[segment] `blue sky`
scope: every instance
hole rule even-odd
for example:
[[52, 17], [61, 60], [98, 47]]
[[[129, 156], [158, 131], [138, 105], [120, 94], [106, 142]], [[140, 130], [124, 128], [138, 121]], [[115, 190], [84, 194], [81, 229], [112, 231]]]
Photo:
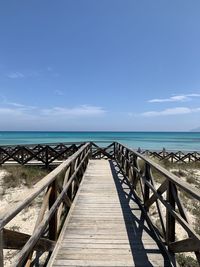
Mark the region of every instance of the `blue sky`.
[[44, 0], [14, 1], [8, 0], [0, 2], [0, 130], [108, 130], [131, 131], [186, 131], [200, 126], [200, 0], [170, 0], [166, 1], [154, 0], [83, 0], [62, 0], [56, 1]]

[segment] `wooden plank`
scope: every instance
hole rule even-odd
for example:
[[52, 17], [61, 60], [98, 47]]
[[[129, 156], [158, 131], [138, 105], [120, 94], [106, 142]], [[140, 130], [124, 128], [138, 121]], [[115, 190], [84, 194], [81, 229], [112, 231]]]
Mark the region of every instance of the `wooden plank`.
[[138, 233], [133, 234], [133, 236], [130, 240], [130, 236], [129, 239], [127, 235], [121, 235], [123, 234], [118, 235], [116, 234], [116, 230], [115, 233], [109, 234], [84, 234], [80, 235], [72, 234], [67, 234], [67, 239], [63, 239], [63, 241], [70, 239], [75, 239], [73, 240], [80, 239], [89, 239], [94, 240], [92, 239], [99, 240], [107, 240], [108, 238], [111, 240], [126, 240], [127, 243], [132, 244], [132, 242], [138, 240], [138, 236], [140, 237], [140, 242], [146, 241], [151, 242], [149, 241], [153, 242], [151, 236], [146, 234], [146, 235], [139, 236]]
[[79, 266], [89, 267], [93, 266], [94, 267], [120, 267], [124, 266], [129, 267], [148, 267], [152, 266], [157, 267], [161, 267], [159, 260], [158, 260], [152, 264], [150, 262], [147, 266], [145, 262], [145, 261], [140, 260], [140, 264], [136, 264], [136, 266], [133, 262], [133, 260], [120, 260], [120, 259], [112, 261], [97, 259], [99, 260], [57, 260], [56, 259], [54, 267], [69, 266], [76, 266], [81, 267]]
[[[48, 265], [49, 267], [56, 266], [125, 266], [170, 266], [164, 259], [162, 254], [155, 240], [152, 238], [151, 233], [137, 204], [133, 199], [129, 199], [125, 192], [120, 180], [116, 181], [117, 178], [112, 173], [109, 161], [103, 160], [91, 160], [86, 171], [82, 182], [74, 203], [72, 204], [72, 208], [63, 228], [62, 232]], [[101, 169], [101, 175], [97, 172]]]
[[[157, 193], [161, 195], [167, 190], [168, 182], [166, 178], [165, 181], [161, 184], [157, 190]], [[144, 204], [147, 209], [157, 200], [157, 197], [154, 193]]]
[[3, 264], [4, 260], [3, 251], [4, 246], [3, 241], [3, 230], [0, 230], [0, 267], [3, 267], [4, 263]]
[[[57, 222], [57, 209], [56, 211], [53, 215], [49, 222], [49, 239], [55, 241], [57, 238], [57, 227], [58, 229]], [[57, 193], [56, 186], [57, 188], [57, 183], [58, 182], [54, 181], [51, 186], [51, 192], [49, 198], [49, 211], [55, 202], [57, 197]]]
[[[14, 231], [8, 230], [9, 229], [4, 229], [3, 232], [4, 243], [3, 245], [4, 249], [11, 249], [20, 250], [26, 243], [29, 240], [30, 236], [30, 235]], [[53, 251], [55, 244], [56, 243], [48, 239], [42, 238], [37, 242], [37, 243], [34, 248], [34, 250], [39, 251], [43, 251], [41, 252], [48, 251]]]
[[[168, 244], [175, 241], [175, 218], [171, 212], [170, 212], [168, 208], [166, 211], [166, 240], [167, 244]], [[172, 191], [173, 185], [171, 182], [172, 181], [168, 181], [167, 197], [167, 201], [170, 205], [172, 210], [175, 210], [175, 199], [174, 199]]]
[[169, 244], [170, 249], [174, 252], [178, 253], [183, 252], [188, 252], [199, 251], [200, 249], [200, 240], [195, 240], [191, 238], [187, 238], [189, 239], [186, 239], [174, 242]]
[[[93, 238], [71, 238], [66, 238], [62, 240], [63, 248], [66, 247], [85, 247], [87, 246], [92, 248], [93, 247], [101, 247], [108, 248], [105, 246], [111, 246], [117, 248], [123, 245], [130, 248], [130, 244], [128, 243], [126, 238], [122, 239], [111, 239], [107, 236], [104, 240], [102, 237], [98, 239], [97, 237]], [[152, 239], [147, 240], [146, 239], [144, 244], [142, 244], [134, 239], [130, 240], [129, 241], [135, 246], [145, 247], [150, 246], [155, 246], [157, 249], [157, 245], [155, 245], [154, 239], [152, 242]]]
[[[84, 249], [106, 249], [104, 250], [110, 249], [118, 251], [122, 249], [128, 249], [130, 252], [130, 244], [126, 243], [128, 242], [120, 243], [95, 243], [97, 242], [93, 243], [87, 242], [89, 243], [84, 243]], [[66, 251], [64, 250], [67, 248], [75, 248], [82, 249], [83, 247], [83, 243], [77, 242], [77, 241], [75, 242], [63, 242], [62, 250]], [[151, 249], [157, 250], [158, 248], [155, 244], [155, 243], [145, 244], [144, 246], [139, 243], [133, 243], [136, 249], [144, 250]]]
[[[118, 247], [115, 245], [108, 246], [107, 244], [107, 247], [102, 247], [104, 246], [99, 247], [95, 246], [79, 247], [75, 247], [71, 248], [67, 246], [63, 247], [64, 248], [58, 251], [60, 252], [56, 255], [59, 259], [64, 258], [69, 258], [69, 255], [73, 256], [82, 260], [84, 256], [88, 257], [85, 259], [89, 259], [89, 255], [91, 255], [94, 259], [94, 256], [99, 255], [107, 256], [110, 259], [109, 257], [119, 258], [119, 254], [125, 258], [126, 255], [129, 260], [132, 256], [132, 252], [128, 246], [129, 245], [126, 245]], [[145, 247], [139, 246], [136, 247], [138, 253], [143, 253]], [[149, 250], [151, 249], [152, 251], [159, 252], [158, 248], [155, 246], [151, 246], [150, 245]], [[148, 250], [147, 247], [146, 250]]]

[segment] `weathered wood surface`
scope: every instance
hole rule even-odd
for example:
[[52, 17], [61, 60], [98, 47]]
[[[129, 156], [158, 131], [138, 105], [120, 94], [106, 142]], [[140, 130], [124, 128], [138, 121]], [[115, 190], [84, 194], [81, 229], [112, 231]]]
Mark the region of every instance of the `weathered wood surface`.
[[[26, 243], [30, 237], [30, 235], [14, 231], [6, 229], [3, 230], [4, 239], [4, 243], [3, 245], [5, 249], [13, 249], [18, 250], [22, 248]], [[44, 238], [41, 238], [38, 242], [34, 248], [34, 250], [41, 251], [53, 251], [55, 244], [55, 242]]]
[[47, 167], [51, 164], [57, 164], [64, 160], [65, 160], [70, 156], [74, 154], [79, 148], [85, 144], [84, 141], [83, 143], [71, 144], [64, 143], [50, 144], [25, 145], [9, 146], [0, 146], [0, 164], [15, 164], [17, 163], [22, 165], [29, 164], [42, 164], [46, 166]]
[[[168, 249], [170, 253], [187, 252], [194, 252], [197, 260], [200, 266], [200, 236], [194, 228], [194, 226], [190, 221], [184, 208], [184, 204], [180, 194], [182, 192], [187, 193], [188, 197], [187, 198], [199, 203], [200, 199], [200, 191], [199, 189], [173, 174], [143, 155], [128, 148], [119, 143], [115, 143], [115, 159], [118, 164], [120, 170], [129, 182], [137, 199], [140, 204], [141, 208], [146, 213], [146, 217], [149, 222], [154, 225], [154, 229], [161, 236], [163, 241], [168, 245]], [[189, 238], [183, 239], [176, 230], [176, 226], [177, 222], [186, 232]], [[154, 217], [157, 213], [157, 225], [149, 211], [153, 203], [156, 203], [156, 214], [154, 210]], [[157, 176], [159, 173], [160, 181], [160, 185], [158, 189], [155, 183], [153, 171], [157, 170]], [[161, 204], [166, 207], [165, 212], [161, 208]], [[157, 226], [159, 222], [161, 227]]]
[[[30, 165], [45, 165], [47, 168], [51, 165], [57, 165], [61, 163], [78, 150], [85, 142], [79, 142], [74, 144], [70, 143], [63, 143], [41, 144], [24, 145], [10, 146], [0, 146], [0, 164], [13, 165], [13, 164]], [[157, 151], [143, 150], [139, 148], [137, 150], [133, 150], [143, 155], [157, 159], [160, 161], [164, 160], [172, 162], [182, 163], [195, 162], [200, 162], [200, 151], [168, 151], [164, 149], [161, 151]], [[100, 147], [96, 144], [94, 142], [90, 142], [92, 146], [92, 158], [98, 159], [105, 158], [114, 159], [115, 155], [115, 141], [106, 147]]]
[[164, 149], [161, 151], [157, 151], [143, 150], [139, 148], [137, 150], [138, 154], [139, 153], [149, 157], [158, 159], [160, 161], [165, 160], [169, 161], [173, 163], [181, 163], [196, 162], [200, 162], [200, 151], [168, 151], [165, 149]]
[[104, 267], [109, 266], [146, 266], [171, 266], [167, 257], [167, 253], [163, 251], [155, 240], [155, 237], [147, 224], [143, 215], [132, 194], [128, 185], [121, 175], [117, 173], [112, 161], [104, 160], [90, 160], [89, 164], [78, 192], [75, 200], [72, 205], [69, 216], [68, 216], [54, 251], [49, 262], [48, 266], [100, 266]]

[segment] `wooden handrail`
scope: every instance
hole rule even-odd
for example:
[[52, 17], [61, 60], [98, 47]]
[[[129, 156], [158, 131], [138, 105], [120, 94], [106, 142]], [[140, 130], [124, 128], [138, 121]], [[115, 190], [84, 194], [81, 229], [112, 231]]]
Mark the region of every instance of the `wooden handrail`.
[[184, 151], [168, 150], [164, 149], [160, 151], [158, 149], [157, 151], [155, 150], [153, 151], [145, 149], [138, 148], [137, 152], [139, 152], [139, 153], [149, 157], [156, 158], [160, 161], [165, 160], [167, 160], [173, 163], [174, 162], [180, 162], [184, 163], [191, 162], [200, 162], [200, 151]]
[[[0, 212], [0, 266], [3, 266], [3, 249], [6, 248], [6, 242], [2, 241], [5, 236], [3, 233], [7, 230], [4, 227], [19, 213], [24, 209], [42, 192], [46, 189], [46, 194], [44, 194], [44, 198], [38, 218], [36, 222], [36, 226], [32, 234], [28, 239], [26, 236], [26, 242], [21, 250], [17, 255], [17, 257], [13, 266], [23, 266], [27, 262], [26, 266], [30, 266], [32, 252], [39, 240], [44, 243], [46, 239], [46, 244], [53, 244], [51, 240], [53, 241], [57, 239], [59, 231], [57, 224], [62, 222], [61, 217], [62, 215], [66, 216], [69, 210], [69, 203], [73, 202], [77, 190], [85, 170], [91, 154], [91, 144], [87, 143], [60, 165], [36, 184], [34, 186], [32, 190], [27, 192], [24, 196], [24, 200], [18, 202], [11, 207], [6, 207], [4, 211]], [[23, 244], [25, 237], [24, 233], [9, 231], [9, 238], [17, 236], [23, 240], [18, 244]], [[63, 185], [57, 185], [57, 178], [63, 175]], [[43, 234], [48, 229], [49, 235], [45, 238], [41, 239]], [[65, 211], [65, 204], [67, 208], [67, 213]], [[60, 210], [59, 215], [57, 212], [58, 208]], [[62, 202], [64, 206], [60, 206]], [[48, 208], [50, 209], [45, 212]]]
[[40, 163], [45, 164], [46, 168], [47, 167], [52, 163], [53, 163], [57, 160], [65, 160], [70, 156], [74, 154], [79, 148], [85, 144], [84, 142], [80, 143], [73, 144], [69, 143], [49, 144], [22, 145], [12, 146], [0, 146], [0, 164], [8, 163], [12, 163], [14, 162], [23, 165], [30, 163], [33, 161], [36, 163]]
[[[123, 147], [132, 154], [141, 159], [145, 162], [149, 164], [151, 167], [155, 169], [161, 174], [169, 180], [175, 184], [183, 190], [192, 196], [196, 199], [200, 201], [200, 190], [194, 187], [190, 184], [182, 180], [178, 177], [161, 166], [154, 161], [137, 152], [126, 147], [119, 143], [114, 143]], [[126, 161], [129, 161], [127, 158]]]
[[[74, 143], [70, 142], [65, 142], [63, 143], [53, 143], [31, 144], [7, 145], [0, 146], [0, 164], [8, 163], [11, 164], [15, 162], [22, 165], [30, 163], [39, 164], [37, 163], [43, 164], [47, 167], [51, 164], [57, 164], [56, 160], [64, 160], [70, 155], [71, 155], [80, 148], [84, 144], [88, 142], [78, 142]], [[173, 162], [180, 162], [184, 163], [189, 162], [200, 162], [200, 151], [167, 151], [165, 148], [161, 151], [157, 151], [143, 150], [140, 148], [134, 151], [149, 157], [156, 158], [160, 161], [165, 160]], [[91, 142], [94, 150], [94, 157], [98, 157], [98, 158], [106, 156], [110, 158], [114, 155], [110, 153], [109, 148], [113, 147], [113, 143], [107, 147], [104, 148], [100, 147], [93, 142]]]
[[[194, 252], [200, 265], [200, 236], [195, 231], [192, 224], [189, 223], [188, 218], [181, 200], [179, 196], [179, 191], [183, 191], [190, 195], [190, 197], [197, 201], [200, 201], [200, 190], [191, 185], [165, 169], [150, 159], [141, 154], [126, 147], [119, 143], [115, 142], [114, 155], [116, 161], [122, 173], [128, 180], [138, 200], [145, 210], [148, 217], [154, 227], [168, 246], [170, 253], [187, 252]], [[162, 229], [160, 229], [152, 222], [149, 210], [155, 202]], [[175, 230], [176, 222], [178, 222], [188, 234], [188, 238], [176, 241], [175, 238]], [[152, 170], [156, 170], [164, 180], [158, 188], [155, 187], [154, 176], [153, 178]], [[140, 169], [138, 159], [142, 160], [144, 162], [144, 166], [143, 170]], [[159, 204], [162, 203], [166, 209], [166, 214], [164, 215]], [[166, 191], [166, 197], [162, 196]]]
[[[113, 159], [114, 153], [114, 142], [113, 142], [109, 145], [108, 146], [103, 148], [98, 146], [98, 145], [93, 142], [91, 142], [92, 150], [92, 157], [95, 158], [106, 158], [104, 157], [111, 159]], [[111, 148], [111, 152], [110, 150]]]

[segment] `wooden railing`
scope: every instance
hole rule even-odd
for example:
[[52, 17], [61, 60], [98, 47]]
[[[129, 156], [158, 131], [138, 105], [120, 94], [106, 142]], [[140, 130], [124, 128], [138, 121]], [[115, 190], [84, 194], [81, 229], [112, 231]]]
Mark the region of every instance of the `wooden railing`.
[[104, 158], [109, 159], [114, 159], [114, 144], [115, 144], [114, 142], [109, 145], [108, 146], [103, 148], [99, 146], [93, 142], [91, 142], [92, 152], [92, 158], [96, 159], [100, 159]]
[[200, 152], [198, 151], [186, 152], [188, 151], [168, 151], [165, 149], [158, 151], [144, 150], [139, 148], [137, 151], [139, 153], [149, 157], [158, 159], [160, 161], [166, 160], [171, 162], [174, 163], [182, 163], [195, 162], [199, 162], [200, 164]]
[[[60, 143], [23, 145], [11, 146], [0, 146], [0, 165], [6, 163], [17, 163], [23, 165], [30, 163], [38, 164], [39, 163], [43, 164], [47, 167], [51, 164], [57, 161], [61, 161], [66, 159], [77, 151], [81, 146], [85, 144], [83, 141], [78, 143]], [[194, 151], [195, 152], [169, 151], [165, 149], [159, 151], [143, 150], [138, 148], [136, 152], [142, 154], [151, 158], [155, 158], [161, 161], [165, 160], [167, 161], [181, 163], [196, 162], [200, 162], [200, 152]], [[110, 158], [114, 156], [114, 142], [107, 147], [103, 148], [91, 141], [94, 158]]]
[[46, 144], [28, 145], [6, 146], [1, 146], [0, 149], [0, 165], [5, 163], [11, 162], [11, 163], [15, 162], [20, 164], [23, 165], [28, 163], [32, 161], [40, 162], [42, 163], [47, 167], [53, 162], [56, 160], [64, 160], [75, 153], [84, 143], [71, 144], [63, 143], [58, 143], [56, 144]]
[[[87, 143], [60, 165], [36, 184], [33, 187], [28, 193], [23, 196], [24, 200], [18, 202], [12, 206], [5, 207], [5, 211], [0, 212], [0, 267], [4, 266], [3, 253], [3, 249], [15, 249], [20, 250], [15, 260], [14, 266], [31, 266], [32, 257], [34, 251], [52, 251], [70, 207], [73, 201], [82, 178], [88, 163], [89, 158], [91, 154], [91, 144]], [[21, 212], [31, 204], [42, 192], [43, 194], [43, 199], [38, 217], [32, 235], [6, 229], [7, 224]], [[30, 222], [31, 225], [34, 222]]]
[[[133, 191], [144, 210], [162, 241], [168, 246], [169, 252], [173, 253], [186, 252], [194, 252], [200, 265], [200, 237], [196, 232], [185, 211], [183, 202], [180, 196], [181, 192], [186, 194], [189, 200], [194, 199], [197, 205], [200, 205], [200, 190], [189, 184], [168, 171], [148, 158], [139, 153], [125, 147], [118, 143], [114, 143], [114, 155], [117, 163], [124, 176], [127, 177]], [[188, 238], [181, 239], [176, 232], [177, 224], [181, 225], [187, 234]], [[150, 211], [153, 205], [159, 220], [159, 225], [154, 223], [150, 214]], [[155, 181], [153, 173], [155, 173], [155, 171], [162, 181], [158, 187]], [[162, 205], [165, 209], [163, 210]]]

